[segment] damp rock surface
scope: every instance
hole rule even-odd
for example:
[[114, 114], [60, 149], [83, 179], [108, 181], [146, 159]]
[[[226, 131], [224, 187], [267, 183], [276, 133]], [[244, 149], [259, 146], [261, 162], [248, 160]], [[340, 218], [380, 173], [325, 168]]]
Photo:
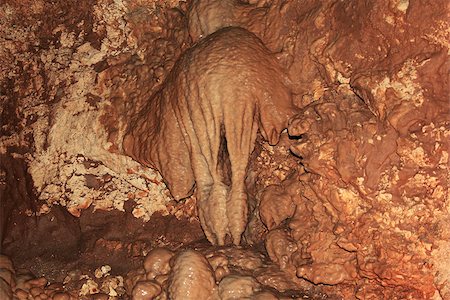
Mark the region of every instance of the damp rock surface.
[[[199, 289], [214, 299], [229, 299], [237, 295], [254, 299], [450, 299], [448, 258], [450, 234], [448, 169], [449, 137], [449, 9], [446, 1], [333, 1], [225, 0], [155, 1], [90, 0], [86, 1], [25, 1], [7, 0], [0, 3], [0, 246], [0, 299], [124, 299], [146, 297], [165, 300], [178, 291], [191, 292], [199, 283], [193, 280], [184, 285], [179, 274], [207, 274], [208, 288]], [[136, 138], [138, 153], [132, 153], [125, 137], [138, 128], [137, 121], [157, 112], [150, 103], [163, 93], [175, 95], [182, 99], [204, 100], [206, 104], [231, 103], [232, 125], [248, 117], [241, 131], [254, 143], [235, 160], [225, 150], [235, 142], [221, 143], [216, 173], [224, 175], [218, 188], [223, 196], [238, 183], [240, 205], [209, 211], [214, 202], [199, 194], [198, 181], [211, 172], [193, 169], [192, 151], [185, 145], [173, 115], [158, 123], [174, 151], [160, 151], [166, 160], [163, 164], [147, 153], [163, 139], [151, 139], [147, 128], [141, 127], [148, 140]], [[221, 34], [232, 31], [230, 25], [247, 34], [245, 40], [258, 49], [245, 52], [236, 70], [251, 72], [247, 82], [222, 71], [215, 86], [209, 58], [203, 59], [209, 44], [211, 57], [242, 50], [236, 40], [227, 46]], [[238, 95], [258, 106], [247, 111], [217, 95], [216, 86], [227, 87], [220, 92]], [[278, 87], [289, 92], [296, 111], [279, 120], [277, 113], [284, 110], [287, 98], [264, 92]], [[205, 127], [225, 118], [199, 118], [193, 110], [192, 116], [204, 139], [214, 132]], [[233, 179], [233, 162], [244, 162], [237, 180]], [[215, 243], [241, 242], [240, 247], [210, 245], [204, 236]], [[178, 88], [210, 87], [183, 94]], [[177, 180], [183, 183], [179, 193], [170, 183]], [[271, 125], [276, 134], [267, 131], [267, 120], [278, 120]], [[192, 84], [181, 77], [195, 74]], [[227, 58], [225, 66], [239, 59]], [[252, 95], [260, 96], [267, 101], [257, 101]]]

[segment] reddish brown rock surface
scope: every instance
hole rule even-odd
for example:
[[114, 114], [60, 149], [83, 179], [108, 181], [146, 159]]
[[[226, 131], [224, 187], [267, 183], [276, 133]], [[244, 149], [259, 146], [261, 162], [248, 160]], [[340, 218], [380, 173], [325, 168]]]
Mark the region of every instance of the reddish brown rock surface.
[[[450, 299], [450, 219], [448, 158], [450, 129], [449, 92], [449, 7], [447, 1], [384, 0], [380, 1], [234, 1], [108, 1], [6, 1], [0, 2], [0, 252], [12, 258], [14, 266], [4, 256], [0, 257], [0, 296], [53, 298], [58, 299], [124, 297], [150, 292], [164, 300], [171, 285], [175, 291], [185, 290], [178, 270], [190, 265], [189, 259], [148, 275], [143, 263], [145, 254], [158, 247], [168, 247], [178, 257], [191, 249], [204, 268], [191, 272], [209, 275], [213, 297], [225, 299], [234, 292], [257, 299], [309, 298], [376, 299]], [[276, 146], [271, 146], [259, 135], [249, 166], [246, 180], [249, 214], [242, 242], [253, 248], [215, 247], [195, 242], [204, 238], [197, 217], [195, 196], [177, 203], [173, 201], [160, 175], [122, 154], [122, 140], [129, 122], [162, 85], [180, 54], [215, 31], [230, 24], [253, 32], [275, 56], [291, 82], [285, 82], [294, 93], [293, 102], [299, 110]]]

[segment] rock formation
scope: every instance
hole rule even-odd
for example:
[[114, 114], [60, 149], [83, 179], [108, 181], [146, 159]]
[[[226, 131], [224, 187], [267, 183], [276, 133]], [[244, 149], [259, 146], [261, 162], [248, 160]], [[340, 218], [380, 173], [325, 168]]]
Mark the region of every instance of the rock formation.
[[239, 27], [228, 27], [213, 33], [185, 52], [177, 62], [160, 90], [147, 103], [134, 121], [130, 123], [123, 145], [125, 153], [148, 167], [154, 167], [159, 170], [174, 198], [178, 200], [190, 196], [195, 182], [197, 203], [200, 220], [208, 240], [214, 244], [224, 245], [225, 235], [230, 234], [234, 243], [238, 246], [247, 221], [247, 197], [244, 182], [249, 158], [254, 149], [254, 145], [258, 131], [273, 145], [277, 143], [282, 130], [286, 128], [289, 118], [296, 113], [291, 102], [291, 93], [286, 86], [288, 80], [273, 57], [258, 38], [249, 32]]
[[[450, 299], [449, 144], [449, 7], [446, 1], [406, 0], [352, 1], [241, 0], [139, 1], [105, 0], [25, 1], [5, 0], [0, 5], [0, 252], [10, 257], [0, 256], [0, 296], [6, 298], [100, 299], [134, 297], [164, 299], [179, 292], [202, 291], [220, 300], [237, 295], [258, 299]], [[228, 204], [225, 197], [207, 196], [210, 178], [220, 178], [222, 192], [238, 185], [237, 205]], [[221, 103], [233, 104], [210, 112], [226, 112], [228, 116], [198, 117], [198, 109], [187, 115], [186, 109]], [[246, 86], [238, 76], [227, 72], [209, 73], [213, 65], [211, 57], [223, 57], [224, 66], [252, 79]], [[237, 160], [229, 150], [239, 144], [230, 138], [246, 138], [248, 144]], [[209, 290], [193, 279], [184, 284], [182, 278], [187, 273], [200, 277], [207, 273]], [[157, 122], [155, 104], [166, 110], [169, 104], [180, 112], [164, 114], [163, 122]], [[202, 228], [211, 242], [219, 244], [233, 242], [242, 246], [214, 246], [204, 240]], [[225, 121], [242, 129], [228, 137]], [[211, 154], [203, 168], [194, 171], [205, 152]], [[216, 141], [201, 144], [188, 141], [199, 136]], [[233, 162], [242, 162], [237, 178], [233, 178]], [[245, 115], [238, 98], [253, 106]], [[292, 101], [297, 111], [294, 116], [286, 104]], [[216, 97], [219, 91], [241, 97]], [[283, 96], [264, 100], [281, 92]], [[242, 29], [222, 29], [231, 26]]]

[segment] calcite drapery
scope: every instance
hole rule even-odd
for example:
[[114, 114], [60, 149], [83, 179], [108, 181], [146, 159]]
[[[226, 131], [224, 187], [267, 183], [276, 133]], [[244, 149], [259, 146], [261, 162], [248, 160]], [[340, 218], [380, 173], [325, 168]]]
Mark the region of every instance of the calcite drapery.
[[[207, 237], [213, 243], [224, 244], [226, 234], [230, 234], [235, 244], [240, 244], [241, 235], [245, 228], [247, 216], [247, 197], [244, 184], [249, 156], [253, 150], [258, 128], [266, 140], [272, 145], [277, 143], [281, 132], [287, 125], [287, 121], [296, 112], [291, 103], [291, 94], [288, 87], [289, 81], [272, 55], [255, 35], [242, 28], [230, 27], [215, 32], [191, 48], [178, 60], [160, 91], [153, 96], [137, 117], [129, 126], [123, 145], [125, 153], [147, 166], [156, 167], [161, 173], [175, 199], [181, 199], [190, 195], [195, 182], [196, 186], [200, 221]], [[231, 174], [227, 174], [225, 164], [229, 157]]]

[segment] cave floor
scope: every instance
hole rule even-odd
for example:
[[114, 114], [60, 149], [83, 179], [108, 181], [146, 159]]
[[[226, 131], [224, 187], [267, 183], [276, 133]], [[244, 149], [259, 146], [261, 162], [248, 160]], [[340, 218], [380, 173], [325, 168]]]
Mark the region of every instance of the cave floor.
[[[119, 297], [109, 297], [109, 299], [127, 299], [131, 291], [126, 290], [127, 281], [141, 268], [147, 253], [156, 248], [163, 247], [171, 250], [176, 253], [186, 249], [194, 249], [209, 257], [220, 251], [234, 258], [236, 263], [231, 268], [232, 273], [252, 276], [265, 283], [265, 288], [281, 299], [340, 299], [322, 292], [320, 288], [306, 282], [296, 282], [271, 262], [262, 244], [250, 246], [237, 247], [231, 246], [215, 247], [208, 243], [197, 220], [178, 219], [172, 215], [164, 216], [157, 213], [146, 223], [134, 217], [131, 212], [133, 207], [126, 205], [125, 212], [117, 211], [95, 211], [91, 208], [83, 211], [79, 218], [70, 215], [65, 208], [54, 206], [49, 213], [38, 216], [31, 215], [29, 210], [15, 210], [12, 215], [2, 245], [1, 252], [12, 259], [16, 273], [17, 282], [25, 279], [44, 278], [48, 285], [52, 283], [62, 284], [62, 288], [73, 295], [80, 295], [84, 291], [89, 280], [94, 280], [99, 288], [90, 289], [87, 296], [81, 299], [90, 299], [98, 294], [107, 294], [104, 282], [113, 278], [122, 277], [125, 287], [119, 290]], [[263, 261], [261, 265], [251, 270], [251, 259]]]

